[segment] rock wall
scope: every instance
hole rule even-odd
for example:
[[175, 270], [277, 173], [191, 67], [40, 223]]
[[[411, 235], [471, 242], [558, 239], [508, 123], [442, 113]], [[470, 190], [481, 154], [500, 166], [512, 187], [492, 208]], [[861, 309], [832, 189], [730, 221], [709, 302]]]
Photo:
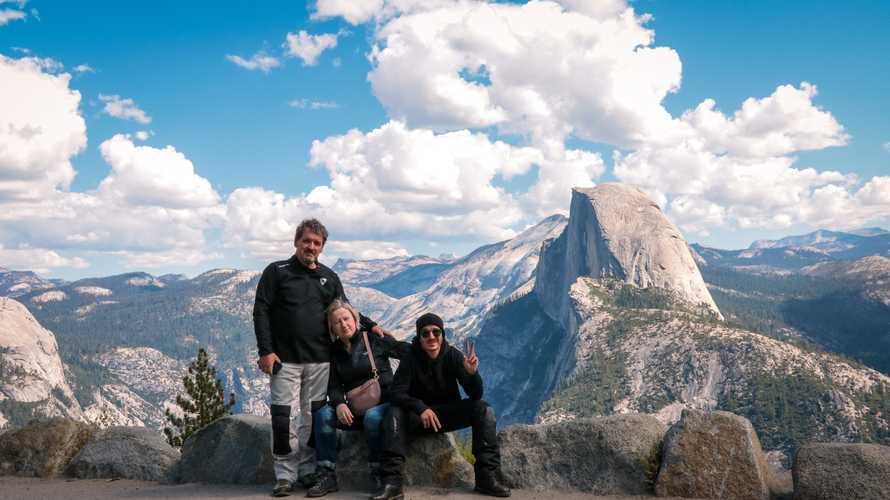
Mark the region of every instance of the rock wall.
[[677, 228], [670, 222], [657, 205], [638, 189], [622, 184], [603, 184], [593, 188], [573, 188], [569, 221], [565, 230], [557, 239], [546, 244], [542, 251], [537, 270], [535, 291], [548, 315], [560, 322], [570, 331], [574, 331], [569, 290], [578, 277], [615, 278], [641, 288], [656, 287], [673, 291], [682, 299], [692, 304], [703, 305], [722, 318], [718, 309], [709, 293], [687, 244]]
[[0, 297], [0, 429], [13, 424], [21, 424], [25, 422], [12, 422], [13, 418], [20, 420], [26, 420], [34, 416], [62, 416], [77, 419], [83, 419], [83, 411], [65, 377], [65, 368], [59, 354], [58, 346], [54, 334], [41, 326], [24, 305], [13, 299]]

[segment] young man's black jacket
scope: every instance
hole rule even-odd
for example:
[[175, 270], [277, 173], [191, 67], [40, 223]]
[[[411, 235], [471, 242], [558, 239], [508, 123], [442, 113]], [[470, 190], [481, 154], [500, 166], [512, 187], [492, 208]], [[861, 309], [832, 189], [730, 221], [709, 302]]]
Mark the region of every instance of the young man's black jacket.
[[446, 342], [443, 335], [441, 351], [436, 359], [431, 359], [421, 347], [417, 336], [412, 342], [410, 355], [402, 359], [393, 381], [390, 398], [391, 402], [419, 415], [429, 407], [461, 400], [458, 384], [463, 388], [467, 396], [473, 400], [481, 400], [483, 393], [483, 383], [478, 371], [470, 376], [463, 367], [464, 355]]
[[[332, 352], [328, 389], [330, 404], [335, 407], [342, 403], [347, 403], [345, 395], [348, 391], [354, 389], [373, 377], [373, 373], [362, 337], [362, 333], [358, 331], [350, 339], [352, 351], [348, 351], [340, 340], [335, 340]], [[399, 341], [389, 336], [382, 337], [372, 334], [367, 334], [368, 338], [378, 371], [378, 381], [381, 387], [381, 402], [388, 402], [393, 377], [393, 373], [389, 362], [389, 358], [403, 359], [408, 356], [411, 348], [410, 344]]]
[[[326, 308], [337, 298], [346, 299], [339, 277], [328, 267], [318, 262], [317, 269], [310, 269], [301, 263], [294, 255], [288, 260], [274, 262], [266, 267], [258, 283], [253, 315], [259, 355], [263, 356], [273, 352], [285, 363], [318, 363], [330, 361], [331, 342], [325, 314]], [[362, 329], [370, 329], [376, 324], [362, 316]]]

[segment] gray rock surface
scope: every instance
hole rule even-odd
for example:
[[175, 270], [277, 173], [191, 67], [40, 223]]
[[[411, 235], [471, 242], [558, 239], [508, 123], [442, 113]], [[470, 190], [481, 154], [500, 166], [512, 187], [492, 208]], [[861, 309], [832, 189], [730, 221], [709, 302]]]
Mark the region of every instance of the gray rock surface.
[[499, 433], [504, 481], [513, 488], [578, 490], [599, 495], [637, 495], [651, 492], [651, 484], [657, 470], [658, 448], [667, 427], [651, 416], [642, 414], [627, 414], [576, 420], [562, 423], [527, 426], [523, 425], [511, 426]]
[[824, 443], [813, 443], [802, 446], [796, 455], [792, 469], [794, 485], [794, 500], [862, 499], [890, 499], [890, 447], [872, 444]]
[[[404, 469], [404, 481], [406, 486], [431, 486], [445, 488], [468, 487], [474, 484], [473, 468], [461, 455], [456, 448], [453, 434], [445, 434], [418, 436], [411, 440]], [[338, 481], [341, 487], [367, 489], [371, 488], [367, 459], [367, 447], [363, 433], [357, 432], [338, 431], [340, 446], [337, 468], [338, 472]]]
[[[271, 422], [269, 418], [246, 415], [231, 415], [220, 419], [194, 434], [183, 445], [181, 458], [171, 471], [168, 479], [173, 482], [196, 482], [246, 484], [271, 483], [274, 479], [271, 451]], [[444, 487], [468, 486], [473, 484], [473, 469], [458, 452], [450, 435], [427, 436], [413, 440], [409, 448], [405, 469], [405, 484]], [[340, 452], [338, 458], [338, 478], [343, 487], [370, 488], [365, 439], [361, 432], [340, 432]]]
[[61, 473], [72, 459], [82, 448], [96, 429], [87, 424], [63, 418], [53, 418], [48, 420], [34, 421], [23, 428], [0, 434], [0, 475], [15, 475], [37, 477], [53, 477]]
[[41, 325], [23, 304], [10, 298], [0, 297], [0, 367], [0, 401], [4, 401], [4, 409], [0, 413], [0, 428], [22, 426], [33, 418], [64, 417], [81, 420], [85, 416], [65, 376], [65, 367], [61, 359], [55, 335]]
[[249, 415], [228, 415], [210, 424], [189, 437], [183, 445], [181, 459], [171, 471], [169, 477], [172, 482], [196, 482], [246, 484], [269, 483], [274, 480], [271, 451], [271, 422], [269, 418]]
[[[676, 226], [668, 220], [657, 205], [638, 189], [624, 184], [609, 183], [590, 188], [573, 188], [569, 222], [564, 232], [542, 250], [535, 276], [547, 278], [537, 280], [535, 289], [547, 314], [558, 321], [568, 317], [569, 307], [568, 290], [578, 277], [583, 276], [616, 278], [641, 288], [656, 287], [672, 291], [680, 298], [694, 305], [702, 304], [722, 318], [704, 282], [687, 244]], [[565, 325], [571, 332], [573, 325]]]
[[156, 430], [140, 427], [113, 427], [96, 432], [69, 465], [66, 472], [74, 477], [87, 479], [100, 478], [119, 478], [158, 481], [164, 479], [168, 471], [180, 457], [180, 453], [168, 444], [164, 436]]
[[655, 491], [658, 496], [673, 496], [699, 498], [726, 498], [767, 500], [770, 496], [770, 471], [756, 434], [748, 420], [732, 413], [719, 411], [709, 412], [688, 409], [683, 411], [681, 418], [668, 432], [664, 441], [661, 467], [659, 471]]

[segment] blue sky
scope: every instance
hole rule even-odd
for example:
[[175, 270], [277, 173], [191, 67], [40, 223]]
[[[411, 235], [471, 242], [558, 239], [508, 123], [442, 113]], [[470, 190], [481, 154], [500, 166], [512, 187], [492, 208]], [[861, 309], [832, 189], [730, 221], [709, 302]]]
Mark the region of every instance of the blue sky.
[[[890, 206], [890, 114], [885, 94], [890, 75], [886, 29], [890, 8], [886, 2], [842, 2], [575, 1], [523, 3], [385, 1], [264, 2], [258, 7], [226, 2], [31, 2], [0, 2], [0, 79], [0, 129], [46, 131], [35, 139], [0, 133], [0, 220], [0, 265], [68, 278], [136, 270], [193, 274], [214, 267], [260, 268], [269, 260], [288, 257], [291, 227], [303, 216], [320, 216], [333, 232], [328, 258], [457, 253], [510, 236], [555, 211], [568, 209], [569, 187], [617, 180], [635, 184], [652, 196], [691, 241], [724, 248], [746, 247], [752, 240], [828, 228], [887, 225]], [[234, 58], [275, 60], [265, 71], [236, 64]], [[327, 35], [337, 46], [312, 50]]]

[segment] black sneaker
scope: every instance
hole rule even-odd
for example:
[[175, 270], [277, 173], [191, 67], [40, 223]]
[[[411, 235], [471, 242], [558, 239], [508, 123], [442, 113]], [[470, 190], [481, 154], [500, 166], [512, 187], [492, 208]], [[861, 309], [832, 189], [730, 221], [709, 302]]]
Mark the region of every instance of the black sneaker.
[[320, 497], [332, 492], [335, 492], [339, 490], [335, 472], [330, 472], [319, 474], [319, 479], [313, 486], [308, 489], [306, 496], [309, 497]]
[[282, 479], [276, 481], [276, 483], [273, 489], [272, 494], [273, 497], [284, 497], [289, 496], [292, 491], [292, 486], [290, 481]]
[[383, 487], [381, 492], [377, 494], [370, 497], [370, 500], [404, 500], [404, 495], [403, 490], [401, 485], [397, 485], [389, 483]]
[[500, 483], [496, 480], [490, 480], [488, 481], [477, 482], [475, 486], [474, 491], [485, 495], [497, 497], [510, 497], [511, 493], [510, 489]]
[[320, 478], [318, 472], [312, 472], [300, 476], [297, 482], [300, 487], [307, 490], [313, 486], [318, 482]]

